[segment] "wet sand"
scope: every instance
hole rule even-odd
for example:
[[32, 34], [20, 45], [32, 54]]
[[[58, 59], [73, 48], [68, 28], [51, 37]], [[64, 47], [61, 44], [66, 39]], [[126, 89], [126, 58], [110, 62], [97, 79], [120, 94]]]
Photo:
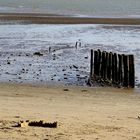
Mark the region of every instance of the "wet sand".
[[116, 24], [133, 25], [139, 25], [140, 23], [140, 18], [138, 18], [132, 17], [134, 18], [127, 16], [129, 17], [91, 17], [73, 16], [62, 15], [52, 14], [46, 14], [28, 13], [0, 13], [0, 20], [8, 21], [11, 20], [21, 20], [25, 22], [31, 23], [42, 24], [75, 24]]
[[[1, 22], [0, 29], [0, 65], [1, 66], [0, 73], [0, 82], [4, 82], [11, 81], [9, 82], [28, 83], [38, 83], [45, 84], [49, 81], [57, 82], [61, 82], [68, 85], [80, 85], [84, 86], [87, 82], [90, 74], [90, 50], [92, 49], [96, 50], [99, 49], [103, 51], [107, 51], [116, 53], [121, 54], [135, 54], [136, 76], [136, 88], [140, 88], [140, 76], [139, 72], [140, 66], [140, 53], [139, 49], [140, 43], [139, 37], [140, 33], [140, 26], [108, 25], [93, 25], [89, 24], [85, 25], [75, 25], [43, 24], [22, 24], [10, 21], [12, 22]], [[82, 45], [78, 44], [76, 49], [75, 44], [80, 39]]]
[[[107, 140], [111, 139], [116, 140], [136, 140], [140, 139], [140, 120], [138, 119], [140, 107], [140, 95], [139, 91], [135, 90], [118, 89], [110, 88], [97, 88], [75, 87], [69, 87], [54, 85], [41, 86], [29, 85], [12, 84], [4, 83], [0, 83], [0, 139], [16, 139], [21, 140], [30, 139], [39, 140], [37, 139], [48, 140], [98, 140], [102, 139]], [[58, 121], [58, 127], [54, 129], [37, 127], [31, 127], [17, 128], [11, 127], [21, 120], [26, 120], [35, 121], [44, 120], [47, 122], [51, 122]]]

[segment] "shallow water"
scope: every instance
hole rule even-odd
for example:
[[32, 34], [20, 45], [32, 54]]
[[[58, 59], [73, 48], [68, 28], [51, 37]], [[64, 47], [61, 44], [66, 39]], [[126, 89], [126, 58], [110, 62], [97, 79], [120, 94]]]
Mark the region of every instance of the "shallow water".
[[[95, 25], [51, 25], [23, 24], [19, 24], [15, 23], [7, 24], [1, 22], [0, 29], [0, 81], [7, 81], [22, 82], [26, 83], [31, 82], [38, 83], [45, 83], [49, 81], [61, 82], [65, 84], [80, 85], [86, 85], [86, 82], [89, 76], [90, 52], [90, 49], [98, 49], [120, 53], [133, 54], [135, 55], [136, 81], [137, 88], [139, 87], [140, 81], [140, 75], [139, 71], [140, 67], [140, 42], [139, 38], [140, 34], [140, 26], [133, 26]], [[75, 42], [80, 39], [82, 46], [77, 49], [75, 47]], [[39, 51], [44, 55], [42, 56], [37, 56], [32, 54]], [[51, 47], [51, 51], [49, 54], [49, 47]]]
[[1, 0], [0, 3], [0, 12], [12, 12], [16, 11], [25, 12], [37, 12], [54, 13], [69, 14], [73, 14], [96, 15], [133, 15], [140, 15], [140, 1], [138, 0], [56, 0], [27, 0]]

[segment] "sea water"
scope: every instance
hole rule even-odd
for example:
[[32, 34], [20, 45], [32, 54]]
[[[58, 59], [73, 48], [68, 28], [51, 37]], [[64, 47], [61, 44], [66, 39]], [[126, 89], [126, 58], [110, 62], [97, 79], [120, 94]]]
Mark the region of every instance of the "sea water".
[[0, 0], [0, 12], [34, 12], [49, 13], [70, 14], [89, 15], [98, 15], [96, 16], [103, 15], [124, 15], [139, 16], [140, 14], [140, 0]]

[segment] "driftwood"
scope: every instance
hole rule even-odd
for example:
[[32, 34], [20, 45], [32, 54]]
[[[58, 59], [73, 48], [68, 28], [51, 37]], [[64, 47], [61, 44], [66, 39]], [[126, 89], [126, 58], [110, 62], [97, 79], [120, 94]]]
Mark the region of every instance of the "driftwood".
[[53, 128], [57, 128], [57, 122], [49, 123], [43, 122], [43, 120], [37, 121], [31, 121], [31, 123], [28, 119], [27, 121], [19, 121], [21, 122], [14, 126], [15, 127], [26, 127], [31, 126], [40, 127]]
[[42, 127], [55, 128], [57, 128], [57, 122], [49, 123], [44, 123], [41, 119], [39, 122], [35, 121], [31, 122], [29, 122], [29, 126], [33, 126]]

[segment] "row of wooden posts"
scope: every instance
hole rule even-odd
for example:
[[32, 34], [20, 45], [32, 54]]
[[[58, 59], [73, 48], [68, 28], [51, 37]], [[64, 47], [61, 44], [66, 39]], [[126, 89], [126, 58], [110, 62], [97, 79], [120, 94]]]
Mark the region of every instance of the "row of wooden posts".
[[90, 79], [93, 79], [90, 81], [94, 81], [103, 82], [101, 83], [112, 85], [124, 87], [129, 87], [134, 88], [135, 86], [135, 76], [134, 59], [134, 55], [130, 55], [120, 54], [109, 52], [97, 50], [93, 52], [93, 50], [91, 50], [91, 56], [90, 73]]

